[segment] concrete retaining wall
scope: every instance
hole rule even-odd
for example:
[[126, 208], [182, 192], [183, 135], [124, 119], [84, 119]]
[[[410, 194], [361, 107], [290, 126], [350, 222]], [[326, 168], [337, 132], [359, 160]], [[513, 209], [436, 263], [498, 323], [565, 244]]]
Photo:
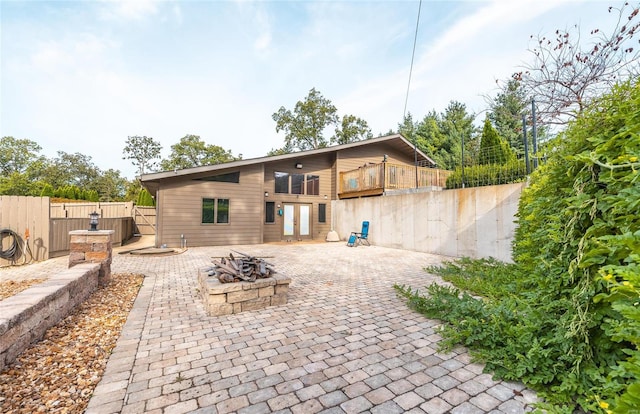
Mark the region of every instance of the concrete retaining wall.
[[366, 220], [370, 221], [369, 240], [372, 244], [388, 247], [433, 253], [457, 257], [464, 256], [479, 258], [493, 257], [505, 261], [511, 261], [511, 249], [516, 223], [514, 222], [520, 196], [525, 183], [394, 195], [333, 201], [334, 228], [342, 240], [346, 240], [351, 232], [361, 230], [362, 221]]
[[63, 319], [79, 304], [86, 300], [93, 291], [97, 289], [98, 283], [100, 264], [87, 263], [78, 265], [53, 276], [43, 283], [31, 287], [19, 293], [0, 302], [0, 372], [6, 366], [12, 362], [31, 344], [41, 339], [47, 330]]

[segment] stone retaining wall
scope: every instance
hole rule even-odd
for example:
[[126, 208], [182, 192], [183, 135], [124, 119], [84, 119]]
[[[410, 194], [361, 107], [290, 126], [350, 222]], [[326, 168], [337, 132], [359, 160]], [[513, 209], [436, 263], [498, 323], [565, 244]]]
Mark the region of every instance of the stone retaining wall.
[[254, 282], [221, 283], [216, 277], [210, 277], [205, 270], [200, 270], [198, 276], [199, 280], [200, 292], [204, 302], [207, 313], [211, 316], [219, 316], [261, 309], [271, 306], [283, 305], [287, 303], [287, 294], [291, 279], [282, 275], [276, 274], [268, 278], [258, 279]]
[[100, 264], [80, 264], [55, 275], [44, 282], [29, 288], [11, 297], [0, 301], [0, 372], [32, 343], [41, 339], [47, 330], [63, 319], [79, 304], [86, 300], [93, 291], [98, 288]]

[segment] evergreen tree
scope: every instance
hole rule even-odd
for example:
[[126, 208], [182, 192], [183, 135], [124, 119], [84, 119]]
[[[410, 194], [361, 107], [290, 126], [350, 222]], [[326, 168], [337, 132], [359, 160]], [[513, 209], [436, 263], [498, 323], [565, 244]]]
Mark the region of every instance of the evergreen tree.
[[54, 192], [53, 187], [49, 184], [48, 183], [44, 185], [40, 194], [41, 197], [52, 197], [54, 196]]
[[456, 165], [460, 165], [462, 143], [464, 143], [465, 163], [472, 163], [468, 160], [477, 158], [478, 146], [477, 132], [474, 123], [475, 115], [467, 113], [466, 105], [456, 101], [451, 101], [448, 106], [440, 117], [439, 128], [447, 137], [447, 139], [453, 141], [451, 145], [451, 152], [455, 161]]
[[484, 122], [483, 132], [482, 132], [478, 157], [478, 164], [504, 164], [515, 159], [515, 154], [510, 148], [508, 143], [499, 136], [498, 133], [491, 123], [488, 116]]
[[[516, 80], [510, 80], [504, 86], [503, 90], [494, 98], [490, 104], [489, 118], [495, 127], [500, 137], [504, 138], [515, 151], [519, 154], [524, 154], [524, 147], [522, 133], [522, 115], [528, 113], [529, 105], [526, 95], [520, 83]], [[530, 121], [530, 116], [526, 116], [529, 123]]]
[[413, 118], [410, 112], [405, 115], [402, 123], [398, 124], [398, 133], [400, 134], [408, 140], [413, 143], [415, 138], [416, 123], [414, 123]]
[[140, 206], [155, 206], [155, 202], [153, 198], [149, 192], [146, 189], [142, 188], [139, 193], [138, 196], [136, 204]]
[[440, 126], [441, 121], [439, 116], [435, 111], [431, 111], [417, 124], [416, 131], [416, 140], [418, 148], [429, 156], [435, 161], [437, 168], [451, 170], [455, 168], [456, 162], [459, 164], [459, 156], [456, 160], [456, 154], [460, 154], [460, 143], [452, 137], [443, 133]]

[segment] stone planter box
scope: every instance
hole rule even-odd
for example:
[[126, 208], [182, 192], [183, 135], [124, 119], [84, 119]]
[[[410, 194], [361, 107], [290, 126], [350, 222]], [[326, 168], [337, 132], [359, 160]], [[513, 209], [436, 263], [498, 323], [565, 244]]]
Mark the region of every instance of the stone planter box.
[[200, 291], [208, 316], [218, 316], [262, 309], [271, 306], [283, 305], [287, 303], [287, 295], [291, 279], [278, 273], [266, 279], [258, 279], [254, 282], [221, 283], [217, 278], [208, 276], [206, 270], [200, 270], [198, 275]]

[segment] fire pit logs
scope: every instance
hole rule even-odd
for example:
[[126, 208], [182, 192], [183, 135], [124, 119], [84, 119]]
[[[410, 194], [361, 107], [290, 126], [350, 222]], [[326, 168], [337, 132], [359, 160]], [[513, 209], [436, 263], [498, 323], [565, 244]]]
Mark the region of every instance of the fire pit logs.
[[220, 257], [219, 260], [212, 260], [214, 267], [207, 269], [208, 275], [217, 277], [221, 283], [228, 283], [244, 281], [253, 282], [259, 278], [267, 278], [276, 273], [271, 264], [262, 259], [233, 250], [231, 251], [243, 257], [237, 259], [231, 252], [228, 257]]

